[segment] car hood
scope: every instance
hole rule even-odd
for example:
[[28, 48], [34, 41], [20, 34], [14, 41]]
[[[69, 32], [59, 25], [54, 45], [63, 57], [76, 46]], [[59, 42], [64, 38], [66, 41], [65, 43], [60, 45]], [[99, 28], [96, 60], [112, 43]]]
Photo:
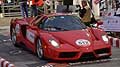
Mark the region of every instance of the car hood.
[[81, 40], [86, 41], [90, 41], [88, 42], [92, 43], [92, 40], [90, 35], [92, 35], [90, 33], [85, 30], [75, 30], [73, 31], [69, 31], [55, 32], [51, 32], [50, 34], [59, 40], [65, 43], [70, 44], [73, 46], [78, 47], [78, 45], [76, 45], [78, 40], [78, 42]]

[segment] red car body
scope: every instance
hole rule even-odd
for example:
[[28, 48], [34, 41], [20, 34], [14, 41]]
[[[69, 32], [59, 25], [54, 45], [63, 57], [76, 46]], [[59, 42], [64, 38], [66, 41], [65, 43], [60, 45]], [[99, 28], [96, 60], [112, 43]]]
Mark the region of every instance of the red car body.
[[[55, 19], [54, 18], [58, 16], [63, 16], [61, 17], [59, 18], [65, 18], [64, 16], [73, 16], [74, 19], [74, 16], [71, 14], [48, 14], [50, 15], [46, 15], [38, 16], [34, 18], [15, 19], [12, 19], [11, 22], [10, 30], [11, 32], [11, 36], [13, 43], [13, 44], [18, 45], [18, 44], [15, 43], [24, 43], [19, 45], [23, 45], [25, 46], [33, 52], [38, 54], [38, 56], [41, 51], [42, 57], [40, 56], [40, 58], [43, 58], [43, 55], [45, 58], [49, 58], [55, 60], [77, 60], [81, 58], [89, 58], [93, 57], [96, 58], [107, 57], [111, 56], [111, 47], [110, 43], [108, 39], [108, 37], [104, 31], [100, 29], [94, 28], [86, 27], [83, 29], [72, 30], [72, 27], [71, 30], [67, 30], [47, 31], [49, 30], [38, 28], [41, 26], [38, 24], [44, 23], [44, 26], [47, 22], [46, 18], [47, 19], [51, 21]], [[42, 44], [41, 46], [37, 48], [37, 43], [38, 39], [40, 40], [40, 44]], [[66, 18], [68, 20], [73, 21], [71, 20]], [[55, 29], [50, 29], [53, 30], [57, 30]], [[40, 47], [40, 51], [39, 53], [39, 49]], [[57, 20], [60, 21], [62, 20]], [[37, 52], [38, 49], [38, 53]], [[51, 17], [53, 18], [50, 18]], [[16, 33], [13, 33], [14, 32]], [[16, 35], [13, 35], [14, 34]]]

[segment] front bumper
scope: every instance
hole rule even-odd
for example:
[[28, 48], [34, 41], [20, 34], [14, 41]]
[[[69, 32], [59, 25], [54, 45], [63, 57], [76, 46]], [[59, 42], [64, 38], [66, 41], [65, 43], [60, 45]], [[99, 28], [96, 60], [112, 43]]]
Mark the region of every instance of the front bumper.
[[80, 50], [81, 49], [77, 50], [71, 50], [73, 49], [69, 50], [65, 51], [67, 50], [56, 50], [50, 49], [49, 51], [50, 53], [48, 57], [51, 59], [56, 60], [77, 60], [82, 59], [86, 59], [90, 58], [88, 59], [93, 58], [97, 58], [106, 57], [107, 55], [107, 57], [111, 56], [111, 48], [112, 47], [108, 46], [107, 47], [96, 49], [88, 51]]

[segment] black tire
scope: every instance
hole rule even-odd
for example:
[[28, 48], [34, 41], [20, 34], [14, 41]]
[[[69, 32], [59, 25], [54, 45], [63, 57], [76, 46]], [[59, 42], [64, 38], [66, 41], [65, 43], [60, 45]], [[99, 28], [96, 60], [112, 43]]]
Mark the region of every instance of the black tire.
[[43, 59], [44, 59], [44, 54], [41, 41], [42, 40], [38, 39], [36, 45], [36, 51], [38, 58]]
[[16, 39], [16, 32], [14, 28], [11, 28], [11, 38], [12, 44], [16, 47], [18, 47]]

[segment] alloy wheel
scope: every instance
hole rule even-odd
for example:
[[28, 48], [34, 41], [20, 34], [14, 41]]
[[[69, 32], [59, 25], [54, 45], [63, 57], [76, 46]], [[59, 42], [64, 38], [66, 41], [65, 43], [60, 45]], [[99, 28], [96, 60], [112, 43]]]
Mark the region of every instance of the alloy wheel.
[[37, 54], [40, 59], [43, 58], [43, 52], [42, 45], [40, 39], [38, 39], [37, 44]]

